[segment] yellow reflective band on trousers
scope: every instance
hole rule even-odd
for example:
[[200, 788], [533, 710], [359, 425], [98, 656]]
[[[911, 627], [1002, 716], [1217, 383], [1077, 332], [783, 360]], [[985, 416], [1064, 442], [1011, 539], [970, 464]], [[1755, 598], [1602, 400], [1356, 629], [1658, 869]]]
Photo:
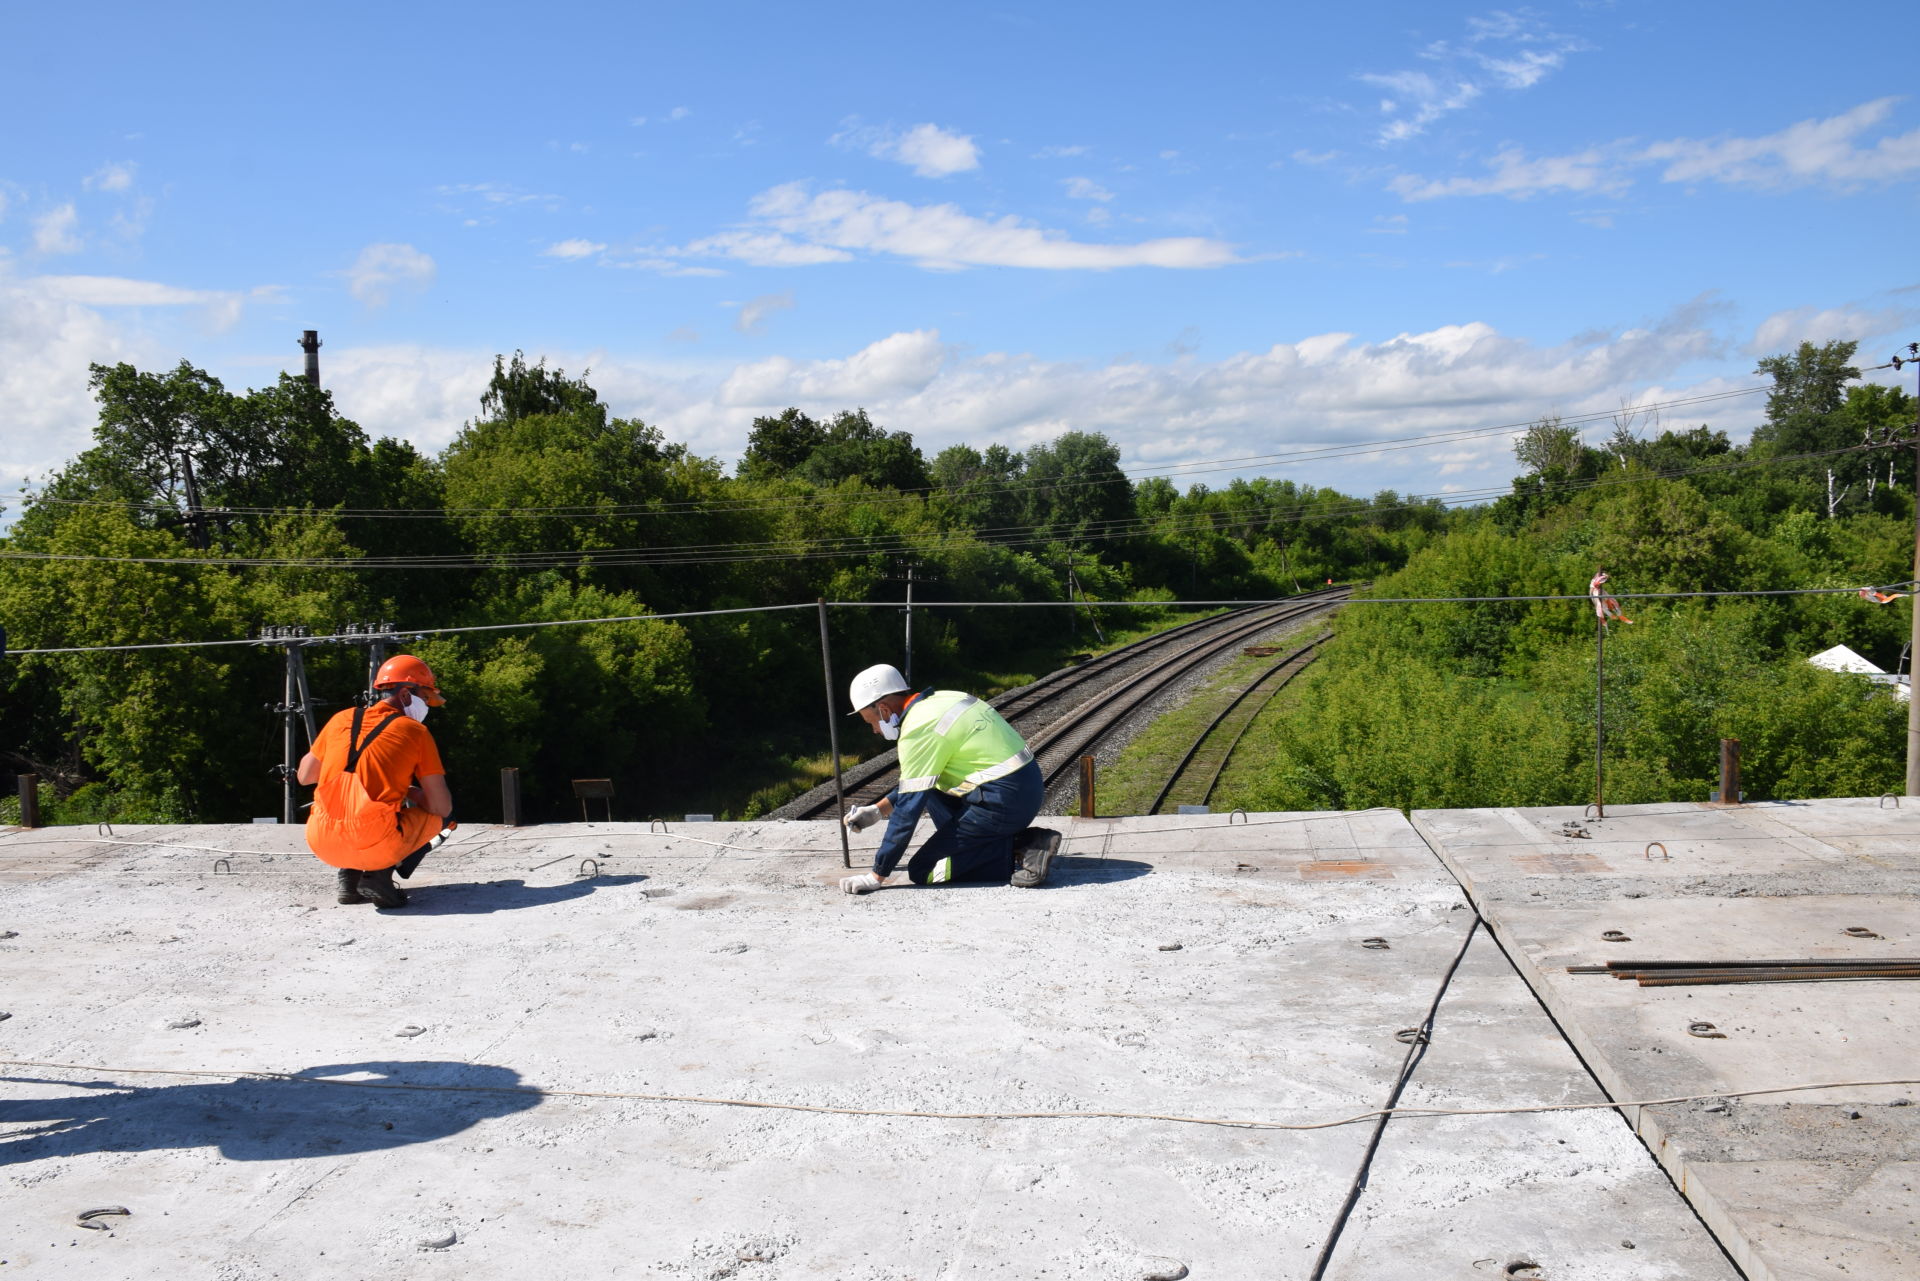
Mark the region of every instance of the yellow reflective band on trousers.
[[1024, 740], [988, 702], [957, 691], [937, 691], [916, 699], [904, 714], [898, 751], [901, 793], [935, 788], [959, 796], [1021, 767], [1031, 756]]
[[931, 870], [928, 877], [928, 884], [946, 883], [952, 880], [952, 861], [951, 856], [938, 861]]

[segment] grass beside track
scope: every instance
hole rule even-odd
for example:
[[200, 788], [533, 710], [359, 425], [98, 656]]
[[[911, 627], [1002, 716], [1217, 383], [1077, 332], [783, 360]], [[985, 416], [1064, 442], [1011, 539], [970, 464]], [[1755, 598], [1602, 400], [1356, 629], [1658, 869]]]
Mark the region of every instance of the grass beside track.
[[[1169, 774], [1206, 726], [1244, 689], [1268, 670], [1281, 655], [1259, 658], [1240, 654], [1219, 668], [1178, 707], [1153, 721], [1132, 739], [1114, 764], [1103, 769], [1096, 781], [1097, 806], [1101, 815], [1143, 815]], [[1222, 776], [1210, 805], [1216, 812], [1236, 806], [1234, 779], [1238, 773], [1243, 784], [1258, 775], [1258, 752], [1254, 745], [1258, 734], [1287, 695], [1286, 690], [1261, 713]], [[1259, 640], [1260, 645], [1278, 644], [1289, 652], [1327, 627], [1325, 617], [1303, 620]], [[1245, 768], [1249, 757], [1255, 758], [1252, 768]]]

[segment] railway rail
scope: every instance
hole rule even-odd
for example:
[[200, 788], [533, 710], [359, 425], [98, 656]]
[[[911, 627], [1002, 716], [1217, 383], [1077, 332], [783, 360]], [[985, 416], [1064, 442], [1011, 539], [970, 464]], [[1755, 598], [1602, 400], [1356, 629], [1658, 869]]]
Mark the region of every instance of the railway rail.
[[[1177, 626], [994, 698], [991, 703], [1019, 730], [1034, 750], [1050, 789], [1083, 755], [1172, 683], [1274, 626], [1319, 614], [1346, 600], [1352, 588], [1333, 588], [1307, 593], [1276, 604], [1246, 607]], [[893, 750], [861, 763], [842, 776], [846, 804], [869, 804], [890, 792], [897, 778]], [[809, 791], [768, 816], [777, 819], [817, 820], [837, 817], [839, 803], [831, 783]]]
[[1319, 647], [1332, 638], [1330, 631], [1279, 659], [1252, 681], [1209, 721], [1170, 773], [1145, 811], [1149, 814], [1162, 813], [1167, 805], [1209, 805], [1220, 777], [1246, 731], [1278, 692], [1317, 658]]

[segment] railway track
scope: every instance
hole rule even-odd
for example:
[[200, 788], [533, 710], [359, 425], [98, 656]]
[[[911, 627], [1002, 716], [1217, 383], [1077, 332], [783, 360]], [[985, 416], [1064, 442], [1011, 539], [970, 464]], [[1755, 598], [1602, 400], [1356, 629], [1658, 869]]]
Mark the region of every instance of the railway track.
[[[1307, 593], [1276, 604], [1247, 607], [1178, 626], [994, 698], [991, 703], [1020, 731], [1034, 751], [1050, 788], [1105, 736], [1176, 681], [1276, 625], [1313, 616], [1343, 602], [1352, 589], [1336, 588]], [[861, 763], [843, 775], [846, 804], [868, 804], [887, 794], [896, 782], [895, 753], [889, 751]], [[835, 818], [840, 811], [832, 784], [813, 789], [768, 816], [777, 819], [817, 820]]]
[[1317, 658], [1319, 647], [1333, 637], [1329, 631], [1283, 657], [1264, 671], [1213, 717], [1168, 776], [1145, 813], [1163, 813], [1170, 806], [1209, 804], [1222, 772], [1247, 729], [1279, 691]]

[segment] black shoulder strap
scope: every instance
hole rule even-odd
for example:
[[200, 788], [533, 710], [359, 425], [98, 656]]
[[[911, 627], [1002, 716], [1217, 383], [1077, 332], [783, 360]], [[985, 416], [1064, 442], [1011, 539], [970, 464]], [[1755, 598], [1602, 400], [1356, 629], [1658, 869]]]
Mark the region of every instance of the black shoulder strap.
[[349, 735], [350, 749], [344, 769], [344, 773], [353, 773], [363, 752], [382, 731], [396, 718], [392, 715], [387, 716], [369, 732], [364, 740], [359, 740], [359, 733], [366, 708], [358, 705], [355, 709]]

